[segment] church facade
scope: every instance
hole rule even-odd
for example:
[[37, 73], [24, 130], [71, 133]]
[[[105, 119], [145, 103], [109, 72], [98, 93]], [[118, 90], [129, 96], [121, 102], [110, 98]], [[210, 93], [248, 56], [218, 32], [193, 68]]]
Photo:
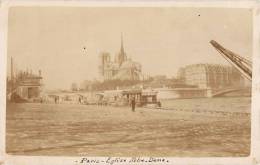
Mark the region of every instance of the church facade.
[[133, 61], [129, 58], [128, 58], [124, 49], [123, 40], [122, 36], [121, 38], [121, 47], [119, 53], [115, 55], [115, 56], [114, 60], [111, 59], [111, 55], [107, 52], [102, 52], [100, 55], [100, 60], [99, 71], [101, 76], [104, 81], [109, 80], [140, 80], [142, 76], [142, 68], [140, 63]]

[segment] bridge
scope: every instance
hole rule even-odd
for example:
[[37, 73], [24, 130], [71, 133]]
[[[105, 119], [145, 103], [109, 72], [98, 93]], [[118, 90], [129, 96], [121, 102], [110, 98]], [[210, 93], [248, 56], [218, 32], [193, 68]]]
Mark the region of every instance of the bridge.
[[[211, 40], [210, 42], [213, 47], [233, 66], [240, 72], [242, 76], [251, 81], [252, 81], [252, 62], [249, 60], [225, 48], [214, 40]], [[248, 88], [232, 88], [228, 89], [223, 89], [219, 91], [214, 91], [211, 93], [211, 97], [215, 97], [219, 96], [232, 92], [241, 91], [245, 90], [250, 91], [250, 89]]]
[[211, 97], [219, 97], [229, 93], [236, 92], [242, 92], [246, 93], [250, 92], [250, 88], [240, 87], [236, 87], [238, 88], [228, 88], [212, 90], [211, 95]]

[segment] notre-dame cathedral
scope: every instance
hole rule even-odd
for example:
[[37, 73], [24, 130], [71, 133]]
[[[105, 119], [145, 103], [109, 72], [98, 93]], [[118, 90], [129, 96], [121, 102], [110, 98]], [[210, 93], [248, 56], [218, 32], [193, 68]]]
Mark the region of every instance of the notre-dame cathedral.
[[128, 58], [125, 52], [123, 42], [123, 38], [121, 35], [121, 47], [119, 53], [115, 55], [114, 61], [111, 60], [111, 56], [108, 52], [104, 52], [100, 54], [100, 63], [99, 70], [103, 80], [105, 81], [108, 80], [117, 80], [115, 79], [122, 80], [140, 80], [142, 77], [142, 67], [140, 63], [132, 61], [130, 58]]

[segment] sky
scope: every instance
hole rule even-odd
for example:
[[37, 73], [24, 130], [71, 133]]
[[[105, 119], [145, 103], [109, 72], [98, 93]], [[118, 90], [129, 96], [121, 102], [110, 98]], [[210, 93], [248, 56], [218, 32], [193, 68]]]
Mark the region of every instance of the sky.
[[250, 9], [220, 8], [193, 8], [171, 7], [59, 7], [13, 7], [9, 9], [8, 26], [8, 72], [10, 75], [10, 58], [13, 57], [16, 70], [25, 69], [31, 69], [37, 74], [39, 69], [42, 71], [44, 85], [46, 89], [68, 89], [73, 82], [79, 83], [86, 80], [98, 79], [99, 54], [104, 51], [108, 52], [113, 56], [119, 52], [121, 40], [121, 32], [123, 35], [124, 43], [124, 47], [128, 57], [135, 61], [141, 63], [144, 74], [152, 75], [166, 75], [170, 77], [176, 76], [178, 69], [186, 65], [201, 63], [225, 64], [229, 65], [226, 61], [209, 43], [210, 40], [215, 40], [227, 48], [246, 58], [251, 59], [252, 55], [252, 12]]

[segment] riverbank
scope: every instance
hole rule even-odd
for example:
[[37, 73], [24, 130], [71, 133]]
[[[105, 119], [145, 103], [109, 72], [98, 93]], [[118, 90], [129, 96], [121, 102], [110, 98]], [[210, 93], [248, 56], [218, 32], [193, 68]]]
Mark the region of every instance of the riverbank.
[[[248, 156], [250, 152], [250, 116], [221, 116], [204, 113], [189, 113], [182, 111], [161, 110], [155, 109], [137, 108], [136, 112], [132, 112], [130, 107], [109, 107], [89, 105], [63, 104], [41, 104], [29, 103], [27, 104], [8, 104], [7, 109], [7, 153], [12, 154], [26, 155], [81, 156], [165, 156]], [[241, 104], [236, 106], [247, 108], [250, 107]], [[243, 101], [247, 105], [248, 100]]]

